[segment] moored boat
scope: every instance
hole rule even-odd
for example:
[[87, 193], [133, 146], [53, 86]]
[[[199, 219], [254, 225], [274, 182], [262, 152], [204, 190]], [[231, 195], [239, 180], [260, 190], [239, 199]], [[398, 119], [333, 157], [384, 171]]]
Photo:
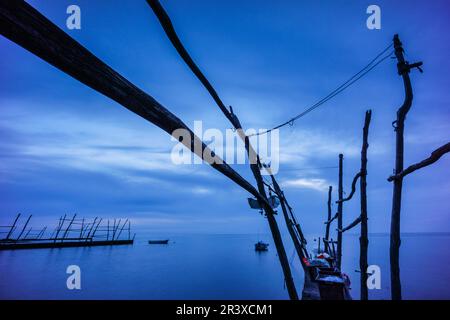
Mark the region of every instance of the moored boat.
[[148, 240], [148, 244], [168, 244], [169, 240], [167, 239], [165, 240]]
[[255, 245], [255, 251], [268, 251], [268, 247], [270, 245], [261, 241], [258, 241]]

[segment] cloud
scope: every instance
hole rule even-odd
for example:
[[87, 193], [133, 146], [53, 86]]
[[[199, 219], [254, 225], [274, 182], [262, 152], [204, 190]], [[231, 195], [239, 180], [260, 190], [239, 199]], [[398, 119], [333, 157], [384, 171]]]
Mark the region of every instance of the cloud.
[[287, 135], [283, 134], [280, 135], [280, 146], [279, 151], [281, 164], [296, 164], [302, 166], [310, 164], [312, 158], [324, 160], [334, 159], [338, 153], [344, 153], [348, 158], [358, 156], [360, 151], [360, 143], [354, 139], [350, 139], [344, 140], [332, 135], [313, 129], [309, 130], [296, 130], [291, 134]]
[[330, 184], [325, 179], [315, 178], [297, 178], [299, 179], [286, 180], [281, 183], [283, 187], [290, 188], [296, 188], [309, 189], [317, 191], [323, 192], [327, 191]]
[[207, 194], [211, 194], [212, 192], [212, 190], [210, 189], [198, 186], [199, 187], [195, 187], [189, 190], [192, 192], [192, 193], [202, 195]]
[[196, 166], [176, 165], [171, 161], [171, 152], [175, 142], [171, 141], [168, 135], [151, 126], [143, 130], [117, 120], [103, 118], [92, 123], [88, 116], [76, 114], [57, 112], [47, 112], [44, 117], [38, 119], [34, 114], [23, 112], [27, 101], [5, 101], [0, 120], [0, 129], [3, 135], [13, 136], [17, 141], [6, 142], [1, 147], [3, 171], [7, 172], [7, 168], [11, 169], [8, 175], [19, 174], [24, 174], [40, 167], [49, 166], [101, 173], [115, 176], [131, 183], [154, 183], [155, 179], [143, 177], [142, 172], [159, 174], [165, 172], [172, 175], [183, 175], [195, 172], [201, 174]]

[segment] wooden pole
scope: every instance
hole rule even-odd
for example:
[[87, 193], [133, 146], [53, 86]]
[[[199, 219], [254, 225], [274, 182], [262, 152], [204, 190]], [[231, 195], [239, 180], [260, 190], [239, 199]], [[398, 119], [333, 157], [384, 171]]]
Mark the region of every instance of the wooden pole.
[[96, 223], [98, 217], [95, 217], [93, 222], [86, 237], [86, 241], [88, 241], [90, 237], [92, 231]]
[[114, 240], [115, 227], [116, 223], [116, 219], [113, 220], [112, 233], [112, 240]]
[[274, 187], [274, 190], [280, 200], [280, 203], [285, 221], [288, 231], [294, 244], [295, 249], [300, 260], [301, 265], [305, 270], [304, 251], [302, 242], [297, 235], [294, 228], [294, 222], [289, 216], [286, 206], [285, 198], [283, 193], [273, 175], [271, 175], [272, 183]]
[[117, 239], [119, 239], [122, 232], [128, 221], [128, 219], [126, 219], [126, 220], [122, 226], [117, 236]]
[[62, 219], [60, 218], [59, 224], [57, 228], [57, 230], [55, 236], [54, 242], [56, 242], [57, 239], [61, 229], [63, 226], [65, 221], [66, 215], [66, 213]]
[[31, 231], [32, 231], [32, 227], [30, 227], [30, 228], [27, 232], [24, 237], [24, 239], [26, 239]]
[[9, 240], [10, 237], [14, 231], [16, 224], [21, 214], [20, 213], [16, 216], [16, 220], [15, 218], [13, 225], [12, 224], [11, 228], [6, 237], [6, 240]]
[[[405, 94], [405, 98], [402, 106], [398, 109], [396, 121], [393, 122], [396, 134], [396, 146], [395, 167], [394, 174], [398, 174], [403, 171], [404, 161], [404, 125], [406, 117], [412, 105], [413, 97], [413, 92], [411, 82], [409, 75], [410, 69], [414, 67], [420, 67], [423, 63], [417, 63], [410, 66], [405, 60], [403, 47], [398, 35], [394, 35], [394, 41], [395, 55], [398, 62], [397, 66], [399, 75], [401, 75], [403, 80]], [[393, 191], [391, 219], [390, 247], [391, 285], [391, 294], [392, 300], [401, 300], [402, 298], [400, 275], [399, 254], [401, 242], [400, 220], [403, 177], [393, 180]]]
[[24, 232], [32, 216], [33, 215], [30, 215], [27, 220], [18, 237], [17, 236], [17, 240], [20, 240], [20, 238]]
[[15, 1], [0, 1], [0, 34], [23, 47], [62, 71], [102, 94], [106, 96], [160, 128], [177, 139], [180, 139], [178, 128], [189, 134], [190, 139], [181, 139], [181, 143], [211, 166], [254, 196], [262, 202], [266, 201], [253, 186], [235, 171], [222, 159], [216, 155], [211, 159], [204, 159], [205, 154], [210, 155], [214, 153], [182, 121], [153, 98], [137, 87], [103, 62], [23, 0]]
[[360, 279], [361, 293], [361, 300], [368, 300], [367, 274], [368, 262], [368, 229], [367, 196], [367, 151], [369, 146], [368, 141], [369, 128], [371, 119], [371, 110], [368, 110], [365, 115], [365, 122], [363, 130], [363, 142], [361, 154], [361, 167], [360, 190], [361, 195], [360, 199], [361, 209], [361, 217], [360, 252], [360, 267], [361, 275]]
[[95, 235], [95, 232], [96, 234], [98, 228], [100, 225], [102, 221], [102, 218], [100, 218], [98, 223], [97, 224], [97, 225], [94, 230], [91, 236], [93, 239]]
[[45, 226], [41, 231], [38, 236], [37, 238], [40, 239], [42, 238], [47, 228], [47, 226]]
[[337, 246], [337, 266], [340, 270], [341, 268], [342, 256], [342, 239], [343, 217], [343, 163], [343, 158], [344, 158], [343, 154], [339, 154], [339, 170], [338, 193], [338, 218], [337, 216], [338, 223]]
[[[204, 160], [203, 154], [214, 154], [184, 123], [155, 100], [127, 80], [100, 60], [25, 2], [18, 0], [16, 1], [0, 1], [0, 33], [71, 76], [97, 91], [112, 99], [138, 115], [153, 123], [171, 135], [178, 129], [183, 129], [190, 134], [190, 141], [179, 141]], [[282, 267], [289, 294], [292, 299], [298, 299], [288, 261], [273, 211], [268, 204], [266, 195], [259, 193], [265, 190], [259, 173], [258, 181], [259, 192], [219, 157], [215, 156], [214, 161], [208, 162], [212, 167], [226, 176], [254, 196], [263, 203]], [[253, 168], [254, 175], [258, 175]]]
[[82, 221], [81, 225], [80, 234], [79, 238], [82, 239], [84, 227], [84, 224], [85, 218], [83, 218]]
[[283, 272], [286, 284], [290, 298], [294, 300], [298, 300], [298, 295], [295, 288], [288, 260], [277, 223], [274, 217], [275, 213], [268, 203], [263, 181], [260, 170], [259, 158], [250, 143], [249, 138], [245, 135], [238, 117], [233, 113], [231, 108], [231, 112], [226, 108], [216, 91], [195, 63], [181, 42], [175, 31], [169, 16], [161, 5], [158, 0], [147, 0], [147, 2], [155, 14], [169, 39], [181, 57], [204, 86], [210, 94], [218, 106], [237, 131], [245, 146], [250, 164], [250, 167], [257, 184], [257, 189], [262, 198], [258, 198], [261, 202], [266, 215]]
[[75, 213], [74, 215], [65, 231], [62, 238], [62, 242], [64, 240], [70, 231], [70, 229], [77, 215]]
[[121, 222], [121, 217], [118, 221], [117, 226], [115, 222], [114, 223], [114, 227], [112, 239], [113, 241], [117, 239], [116, 238], [117, 231], [119, 227]]
[[328, 223], [332, 218], [332, 186], [329, 186], [328, 195], [327, 207], [328, 211], [327, 214], [327, 220], [325, 234], [325, 241], [327, 242], [324, 242], [325, 249], [328, 254], [330, 254], [330, 250], [329, 247], [328, 242], [330, 238], [330, 224], [332, 223]]

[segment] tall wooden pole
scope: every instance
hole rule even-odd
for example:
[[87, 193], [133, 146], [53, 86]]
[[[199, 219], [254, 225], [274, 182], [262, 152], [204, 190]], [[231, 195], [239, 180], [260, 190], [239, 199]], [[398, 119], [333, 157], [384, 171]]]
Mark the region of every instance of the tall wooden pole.
[[58, 241], [57, 240], [62, 227], [63, 227], [64, 224], [66, 219], [66, 213], [62, 219], [60, 217], [60, 222], [59, 224], [55, 235], [54, 242]]
[[[263, 208], [266, 214], [269, 225], [277, 252], [284, 276], [284, 278], [290, 299], [293, 300], [298, 300], [298, 294], [294, 282], [287, 255], [284, 246], [277, 222], [275, 218], [275, 213], [271, 207], [267, 203], [267, 198], [264, 186], [264, 184], [258, 164], [252, 164], [251, 162], [250, 166], [253, 174], [257, 183], [258, 189], [259, 192], [266, 201], [263, 204]], [[245, 137], [247, 153], [249, 154], [249, 159], [251, 159], [251, 151], [249, 151], [249, 138]], [[239, 131], [242, 131], [241, 127]]]
[[16, 217], [15, 221], [14, 221], [13, 225], [12, 225], [10, 230], [6, 237], [6, 240], [9, 240], [10, 237], [14, 231], [16, 224], [21, 214], [19, 213]]
[[230, 106], [231, 111], [228, 110], [211, 84], [198, 67], [190, 56], [176, 33], [170, 18], [158, 0], [147, 0], [147, 2], [155, 14], [169, 39], [181, 57], [207, 90], [221, 110], [237, 131], [245, 146], [250, 164], [250, 167], [257, 184], [259, 195], [263, 196], [262, 207], [265, 211], [274, 242], [278, 255], [284, 276], [290, 299], [297, 300], [298, 297], [287, 257], [281, 235], [275, 218], [275, 214], [273, 210], [268, 204], [263, 180], [261, 176], [259, 158], [250, 143], [248, 136], [245, 135], [238, 117], [234, 114]]
[[361, 300], [368, 300], [367, 274], [368, 262], [368, 226], [367, 222], [368, 218], [367, 207], [367, 150], [369, 146], [368, 141], [369, 127], [371, 119], [371, 110], [366, 112], [365, 118], [365, 122], [363, 130], [363, 142], [361, 154], [361, 166], [360, 189], [361, 217], [360, 252], [360, 267], [361, 275], [360, 279], [361, 293]]
[[[403, 171], [404, 161], [404, 124], [407, 114], [411, 107], [413, 99], [413, 91], [409, 75], [410, 69], [415, 67], [419, 68], [423, 63], [410, 64], [404, 60], [404, 51], [398, 35], [394, 35], [394, 41], [395, 55], [398, 62], [397, 66], [399, 75], [401, 75], [403, 80], [405, 95], [404, 104], [397, 110], [397, 117], [393, 124], [395, 128], [396, 136], [396, 146], [395, 167], [394, 174], [398, 174]], [[399, 253], [401, 243], [400, 228], [401, 201], [402, 193], [403, 177], [393, 180], [393, 194], [391, 218], [390, 250], [391, 282], [391, 296], [393, 300], [402, 300], [400, 276]]]
[[332, 198], [332, 186], [329, 186], [328, 195], [327, 208], [328, 210], [327, 215], [327, 219], [325, 235], [324, 240], [325, 238], [324, 244], [325, 250], [329, 255], [329, 247], [328, 243], [330, 236], [330, 224], [332, 223], [328, 223], [332, 218], [332, 202], [331, 204]]
[[[190, 139], [181, 139], [181, 143], [203, 160], [205, 154], [212, 155], [212, 150], [196, 136], [190, 128], [178, 118], [153, 98], [144, 92], [107, 65], [46, 18], [26, 2], [22, 0], [15, 1], [0, 1], [0, 34], [23, 47], [62, 71], [113, 100], [133, 112], [164, 130], [175, 138], [180, 140], [179, 129], [183, 129], [188, 134]], [[253, 186], [235, 171], [223, 160], [216, 155], [213, 159], [204, 159], [209, 165], [249, 192], [261, 202], [267, 202]]]
[[81, 239], [83, 234], [84, 224], [85, 218], [83, 218], [81, 224], [80, 233], [79, 238]]
[[341, 266], [342, 258], [342, 243], [343, 215], [343, 161], [343, 154], [339, 154], [339, 170], [338, 193], [338, 218], [337, 216], [338, 223], [337, 246], [337, 266], [340, 270]]
[[73, 223], [74, 222], [77, 215], [75, 213], [74, 215], [68, 226], [65, 231], [62, 238], [63, 239], [62, 241], [64, 240], [70, 231], [70, 229]]
[[30, 215], [27, 220], [24, 226], [23, 227], [21, 232], [17, 238], [17, 240], [21, 240], [20, 239], [26, 228], [32, 216], [33, 215]]
[[305, 270], [305, 262], [304, 260], [305, 256], [302, 241], [297, 234], [294, 228], [294, 222], [289, 216], [285, 199], [284, 195], [273, 175], [271, 175], [272, 183], [274, 187], [275, 192], [280, 200], [280, 203], [285, 221], [287, 228], [292, 240], [301, 264]]

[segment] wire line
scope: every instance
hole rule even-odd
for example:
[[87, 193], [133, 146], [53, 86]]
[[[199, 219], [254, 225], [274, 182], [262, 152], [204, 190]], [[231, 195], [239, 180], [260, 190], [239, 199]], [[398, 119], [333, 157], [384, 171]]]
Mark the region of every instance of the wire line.
[[390, 45], [381, 52], [373, 59], [362, 69], [326, 96], [299, 114], [285, 122], [272, 128], [265, 131], [249, 135], [249, 137], [262, 135], [269, 133], [274, 130], [278, 129], [287, 125], [293, 125], [294, 122], [327, 102], [345, 90], [359, 80], [392, 55], [393, 51], [392, 51], [387, 55], [377, 61], [382, 55], [392, 47], [392, 45]]

